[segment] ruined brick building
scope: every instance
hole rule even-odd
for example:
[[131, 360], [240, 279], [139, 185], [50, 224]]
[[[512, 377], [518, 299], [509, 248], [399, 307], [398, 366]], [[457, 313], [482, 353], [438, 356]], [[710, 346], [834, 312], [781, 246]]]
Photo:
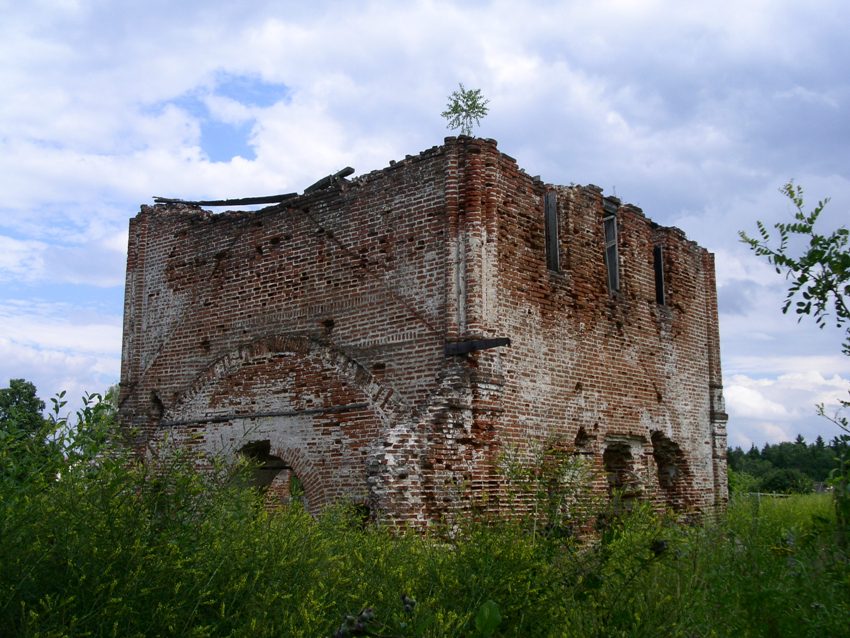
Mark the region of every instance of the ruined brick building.
[[595, 186], [554, 186], [528, 175], [491, 140], [461, 137], [352, 180], [336, 175], [261, 210], [212, 214], [195, 203], [172, 200], [143, 208], [130, 223], [121, 384], [121, 418], [149, 443], [167, 437], [206, 454], [249, 455], [264, 464], [259, 481], [283, 500], [297, 483], [311, 512], [342, 498], [365, 504], [380, 518], [421, 523], [478, 502], [499, 508], [504, 478], [498, 463], [506, 449], [529, 459], [536, 446], [558, 443], [593, 463], [598, 490], [618, 488], [661, 505], [700, 510], [723, 504], [726, 497], [726, 443], [713, 256], [676, 229], [655, 225], [636, 206], [624, 205]]

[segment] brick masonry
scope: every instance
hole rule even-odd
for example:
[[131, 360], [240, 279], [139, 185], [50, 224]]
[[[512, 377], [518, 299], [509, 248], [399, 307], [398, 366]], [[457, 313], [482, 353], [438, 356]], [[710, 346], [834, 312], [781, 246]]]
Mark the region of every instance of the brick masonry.
[[[499, 466], [506, 453], [530, 461], [540, 446], [558, 445], [583, 455], [595, 468], [594, 490], [620, 489], [665, 507], [703, 511], [726, 503], [726, 443], [713, 256], [674, 228], [663, 228], [594, 186], [554, 186], [529, 176], [491, 140], [460, 137], [353, 180], [335, 179], [328, 186], [258, 211], [213, 214], [189, 203], [146, 205], [130, 223], [121, 383], [121, 420], [137, 432], [140, 448], [170, 441], [197, 451], [199, 462], [217, 455], [248, 454], [264, 464], [270, 498], [288, 500], [296, 476], [308, 508], [315, 512], [342, 498], [364, 504], [380, 519], [421, 524], [483, 504], [490, 509], [505, 507], [505, 477]], [[619, 290], [610, 290], [603, 219], [614, 214]], [[548, 248], [545, 213], [547, 199], [556, 214]], [[663, 299], [656, 292], [656, 256], [662, 257]], [[509, 337], [509, 346], [481, 341]], [[446, 345], [472, 351], [450, 355]]]

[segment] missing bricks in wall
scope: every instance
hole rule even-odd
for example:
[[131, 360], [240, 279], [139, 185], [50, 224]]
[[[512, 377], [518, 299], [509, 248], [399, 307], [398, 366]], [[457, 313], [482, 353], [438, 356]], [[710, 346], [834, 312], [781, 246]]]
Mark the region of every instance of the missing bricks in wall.
[[614, 442], [606, 446], [603, 455], [603, 464], [607, 478], [609, 493], [621, 492], [625, 497], [635, 497], [641, 492], [641, 482], [636, 470], [635, 462], [630, 445], [622, 442]]
[[447, 138], [445, 143], [351, 180], [338, 173], [319, 180], [308, 194], [295, 195], [262, 210], [209, 213], [194, 203], [167, 200], [144, 208], [130, 223], [120, 406], [121, 422], [150, 440], [190, 445], [201, 454], [249, 457], [260, 467], [262, 487], [280, 502], [301, 490], [311, 513], [340, 500], [368, 504], [370, 517], [418, 525], [475, 507], [506, 508], [507, 479], [498, 472], [498, 458], [509, 448], [526, 455], [545, 440], [567, 441], [595, 476], [593, 489], [650, 500], [657, 506], [699, 511], [723, 506], [726, 496], [725, 458], [703, 445], [708, 439], [719, 449], [726, 440], [712, 256], [676, 230], [655, 225], [637, 208], [605, 196], [597, 186], [551, 185], [529, 176], [490, 139]]
[[581, 454], [592, 454], [592, 449], [591, 448], [593, 441], [593, 437], [589, 435], [583, 426], [580, 426], [574, 441], [575, 451]]
[[660, 431], [654, 431], [651, 436], [652, 452], [657, 471], [658, 484], [668, 505], [677, 510], [685, 509], [686, 504], [686, 495], [689, 472], [685, 455], [679, 446]]

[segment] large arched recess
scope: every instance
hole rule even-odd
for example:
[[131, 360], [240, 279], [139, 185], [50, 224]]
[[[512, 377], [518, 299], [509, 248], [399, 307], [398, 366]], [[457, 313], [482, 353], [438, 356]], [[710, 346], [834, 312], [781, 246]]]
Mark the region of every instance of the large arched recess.
[[379, 510], [393, 507], [385, 499], [388, 468], [398, 464], [398, 459], [389, 458], [385, 443], [399, 429], [415, 429], [417, 424], [409, 422], [411, 411], [391, 389], [376, 381], [366, 369], [331, 344], [306, 336], [277, 335], [256, 339], [221, 357], [206, 368], [164, 412], [160, 426], [176, 443], [190, 446], [209, 456], [222, 455], [229, 459], [254, 441], [270, 441], [270, 454], [283, 460], [301, 480], [310, 511], [315, 513], [334, 501], [347, 500], [366, 504]]

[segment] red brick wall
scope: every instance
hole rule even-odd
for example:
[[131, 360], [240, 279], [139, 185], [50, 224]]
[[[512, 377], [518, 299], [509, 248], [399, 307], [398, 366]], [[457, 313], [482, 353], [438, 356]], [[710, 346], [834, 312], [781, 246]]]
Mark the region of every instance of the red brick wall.
[[[163, 433], [206, 454], [232, 454], [253, 441], [270, 441], [271, 452], [302, 480], [308, 505], [314, 511], [342, 497], [366, 503], [389, 519], [423, 522], [469, 506], [471, 498], [497, 504], [503, 485], [497, 466], [506, 449], [529, 456], [536, 441], [574, 442], [580, 427], [589, 435], [583, 450], [596, 460], [599, 489], [606, 487], [602, 458], [606, 444], [625, 441], [632, 447], [642, 495], [663, 504], [704, 507], [725, 491], [725, 442], [712, 257], [675, 230], [658, 228], [631, 206], [618, 210], [622, 291], [609, 293], [603, 256], [601, 192], [593, 187], [549, 187], [525, 174], [489, 140], [449, 137], [445, 144], [349, 182], [257, 212], [209, 213], [187, 205], [144, 206], [130, 226], [122, 371], [123, 422], [140, 430], [140, 444], [162, 439]], [[558, 193], [561, 270], [546, 270], [542, 197], [553, 188]], [[457, 356], [444, 354], [445, 341], [510, 336], [513, 345]], [[655, 303], [652, 247], [664, 244], [668, 296], [666, 306]]]
[[[476, 178], [482, 240], [470, 258], [481, 263], [480, 289], [469, 316], [482, 318], [470, 328], [487, 336], [510, 336], [511, 348], [473, 355], [485, 386], [502, 385], [498, 401], [484, 401], [491, 413], [498, 442], [531, 458], [535, 445], [574, 445], [581, 427], [586, 435], [582, 448], [594, 461], [600, 490], [607, 484], [602, 457], [607, 446], [625, 443], [631, 447], [633, 477], [638, 493], [655, 502], [683, 508], [701, 508], [725, 502], [725, 434], [717, 332], [716, 295], [712, 256], [675, 229], [657, 227], [635, 207], [617, 205], [620, 291], [613, 293], [608, 289], [603, 232], [603, 195], [597, 187], [552, 187], [529, 177], [509, 158], [482, 144], [482, 152], [471, 161], [481, 168]], [[544, 227], [544, 197], [547, 190], [557, 193], [560, 272], [547, 270]], [[663, 245], [666, 303], [656, 303], [653, 246]], [[499, 452], [496, 448], [490, 462], [494, 464]]]

